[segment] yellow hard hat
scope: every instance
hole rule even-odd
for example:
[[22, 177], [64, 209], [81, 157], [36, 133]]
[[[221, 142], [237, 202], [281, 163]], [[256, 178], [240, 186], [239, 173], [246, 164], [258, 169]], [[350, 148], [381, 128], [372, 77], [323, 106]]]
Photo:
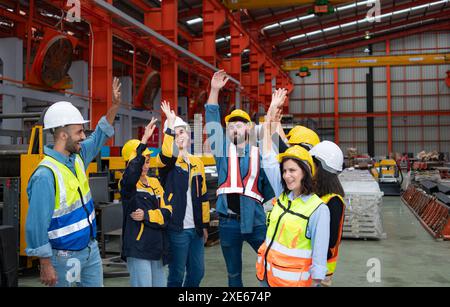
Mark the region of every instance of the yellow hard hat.
[[[136, 150], [140, 143], [141, 142], [137, 139], [131, 139], [125, 143], [122, 149], [122, 156], [123, 158], [126, 162], [131, 160], [136, 157]], [[147, 156], [151, 154], [153, 152], [146, 148], [142, 154], [143, 156]]]
[[291, 129], [287, 135], [288, 139], [288, 143], [294, 145], [306, 145], [311, 148], [310, 149], [319, 143], [320, 143], [320, 139], [318, 135], [312, 130], [303, 126], [298, 125]]
[[227, 123], [233, 118], [243, 118], [241, 119], [248, 121], [246, 122], [251, 122], [250, 116], [249, 116], [247, 112], [244, 111], [239, 109], [234, 109], [230, 114], [225, 117], [225, 123]]
[[311, 171], [311, 175], [314, 176], [315, 174], [315, 166], [312, 157], [308, 151], [302, 147], [298, 145], [294, 145], [286, 150], [285, 152], [278, 155], [278, 160], [280, 164], [282, 162], [284, 158], [292, 158], [306, 163], [309, 167]]

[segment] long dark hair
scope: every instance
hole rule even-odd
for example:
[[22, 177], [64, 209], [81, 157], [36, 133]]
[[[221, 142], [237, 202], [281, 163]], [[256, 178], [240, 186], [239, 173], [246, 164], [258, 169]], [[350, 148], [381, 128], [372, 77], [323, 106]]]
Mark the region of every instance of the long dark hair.
[[[296, 159], [289, 158], [285, 158], [280, 165], [280, 172], [282, 176], [283, 174], [283, 167], [284, 163], [288, 160], [291, 160], [295, 162], [302, 170], [304, 175], [301, 181], [301, 189], [300, 193], [303, 195], [309, 195], [313, 193], [313, 180], [310, 169], [308, 167], [305, 163], [300, 161]], [[287, 188], [287, 186], [283, 177], [282, 178], [282, 184], [285, 194], [287, 194], [291, 191]]]
[[314, 192], [320, 197], [332, 193], [337, 194], [344, 197], [345, 195], [343, 188], [338, 178], [338, 175], [333, 173], [329, 172], [322, 167], [321, 162], [314, 158], [314, 160], [316, 167], [316, 173], [314, 179]]

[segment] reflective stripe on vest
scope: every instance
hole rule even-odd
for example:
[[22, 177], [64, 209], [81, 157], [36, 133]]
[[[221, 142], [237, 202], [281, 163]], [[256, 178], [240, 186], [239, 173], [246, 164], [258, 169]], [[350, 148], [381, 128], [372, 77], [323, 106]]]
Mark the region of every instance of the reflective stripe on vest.
[[252, 146], [249, 159], [250, 163], [246, 177], [242, 180], [236, 146], [232, 142], [229, 146], [227, 179], [220, 185], [216, 192], [217, 196], [221, 194], [229, 194], [236, 193], [250, 197], [261, 203], [263, 202], [264, 198], [258, 188], [258, 181], [260, 170], [260, 156], [258, 147]]
[[306, 271], [304, 272], [300, 272], [281, 270], [274, 267], [272, 267], [271, 270], [274, 277], [292, 282], [304, 281], [308, 281], [310, 278], [310, 273]]
[[[307, 250], [290, 248], [286, 247], [279, 243], [275, 241], [274, 241], [271, 246], [271, 250], [279, 252], [279, 253], [298, 258], [312, 258], [312, 250]], [[270, 243], [270, 241], [267, 237], [265, 242], [266, 242], [267, 247]]]
[[76, 176], [68, 167], [49, 156], [45, 156], [39, 165], [44, 166], [51, 170], [54, 175], [56, 191], [54, 210], [48, 231], [49, 241], [53, 249], [70, 250], [81, 250], [88, 245], [91, 235], [96, 235], [95, 210], [84, 165], [80, 157], [76, 154], [75, 163], [75, 168]]
[[312, 279], [310, 275], [310, 271], [312, 263], [312, 249], [311, 240], [306, 237], [308, 221], [313, 212], [324, 202], [316, 195], [311, 195], [309, 199], [304, 203], [299, 197], [293, 201], [289, 200], [284, 192], [278, 200], [271, 213], [270, 222], [268, 227], [266, 240], [258, 250], [258, 259], [256, 264], [257, 276], [259, 280], [266, 279], [268, 284], [271, 286], [303, 287], [312, 285]]
[[283, 268], [283, 270], [271, 266], [268, 262], [267, 265], [268, 271], [272, 272], [272, 275], [277, 278], [289, 281], [297, 282], [299, 281], [303, 282], [307, 282], [310, 278], [310, 273], [307, 271], [293, 271], [285, 270], [288, 268]]
[[336, 269], [337, 262], [339, 251], [339, 247], [341, 242], [344, 219], [345, 203], [344, 199], [339, 195], [337, 194], [331, 193], [321, 197], [324, 203], [328, 204], [328, 203], [332, 198], [337, 197], [339, 198], [343, 205], [344, 206], [344, 210], [340, 221], [338, 237], [335, 247], [329, 250], [331, 254], [331, 256], [327, 261], [327, 275], [333, 275]]
[[[89, 223], [86, 217], [78, 222], [52, 231], [48, 231], [49, 239], [56, 239], [61, 237], [66, 236], [75, 232], [83, 229], [87, 227], [89, 227]], [[94, 211], [90, 214], [89, 219], [91, 223], [95, 218], [95, 211]]]

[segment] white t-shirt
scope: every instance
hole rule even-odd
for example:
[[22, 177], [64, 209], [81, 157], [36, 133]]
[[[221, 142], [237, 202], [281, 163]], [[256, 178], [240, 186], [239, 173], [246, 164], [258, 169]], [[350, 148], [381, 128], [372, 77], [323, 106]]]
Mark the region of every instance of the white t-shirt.
[[183, 227], [184, 229], [188, 229], [195, 228], [194, 218], [193, 213], [193, 207], [192, 203], [191, 190], [190, 185], [187, 191], [187, 202], [185, 215], [183, 223]]
[[[191, 191], [191, 187], [190, 182], [188, 182], [189, 186], [187, 192], [186, 199], [187, 201], [185, 215], [183, 223], [183, 228], [186, 229], [190, 229], [195, 228], [192, 200]], [[185, 159], [188, 164], [190, 164], [189, 163], [188, 159]], [[190, 173], [190, 166], [188, 169], [189, 175]]]

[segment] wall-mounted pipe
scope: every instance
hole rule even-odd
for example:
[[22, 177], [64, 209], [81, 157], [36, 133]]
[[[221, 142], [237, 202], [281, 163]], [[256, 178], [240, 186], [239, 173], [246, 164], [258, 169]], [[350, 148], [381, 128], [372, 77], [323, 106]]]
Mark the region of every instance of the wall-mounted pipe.
[[0, 114], [0, 119], [11, 119], [28, 118], [38, 118], [38, 120], [42, 113], [41, 112], [37, 112], [35, 113], [18, 113], [4, 114]]

